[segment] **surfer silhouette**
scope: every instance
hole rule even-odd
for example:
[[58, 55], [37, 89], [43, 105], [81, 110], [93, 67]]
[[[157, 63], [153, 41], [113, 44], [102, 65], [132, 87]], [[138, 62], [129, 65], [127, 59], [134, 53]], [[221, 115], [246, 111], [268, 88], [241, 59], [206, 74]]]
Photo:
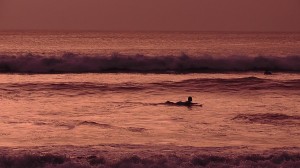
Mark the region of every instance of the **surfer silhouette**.
[[272, 72], [268, 70], [265, 70], [264, 75], [272, 75]]
[[192, 98], [193, 97], [189, 96], [187, 101], [183, 102], [181, 101], [175, 103], [170, 101], [167, 101], [166, 104], [170, 105], [185, 106], [191, 106], [196, 104], [198, 103], [194, 103], [192, 102]]

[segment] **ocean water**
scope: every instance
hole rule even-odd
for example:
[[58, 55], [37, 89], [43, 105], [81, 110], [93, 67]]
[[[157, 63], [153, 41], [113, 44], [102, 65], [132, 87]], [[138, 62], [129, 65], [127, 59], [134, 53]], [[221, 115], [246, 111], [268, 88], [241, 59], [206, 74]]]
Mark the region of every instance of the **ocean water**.
[[[62, 153], [72, 157], [79, 156], [98, 155], [103, 152], [111, 158], [116, 154], [121, 157], [126, 157], [128, 153], [139, 154], [139, 157], [150, 157], [166, 153], [178, 155], [193, 155], [213, 152], [222, 157], [229, 154], [240, 154], [244, 152], [259, 153], [276, 149], [280, 151], [291, 151], [285, 161], [293, 160], [299, 165], [300, 157], [289, 157], [294, 152], [299, 153], [300, 141], [300, 33], [233, 33], [195, 32], [0, 32], [0, 144], [2, 153], [8, 148], [11, 154], [17, 150]], [[185, 101], [189, 95], [197, 105], [191, 107], [166, 105], [166, 101]], [[201, 165], [199, 158], [194, 158], [190, 163], [195, 166]], [[264, 70], [272, 71], [273, 75], [264, 75]], [[192, 165], [180, 165], [185, 168]], [[92, 152], [97, 149], [96, 154]]]

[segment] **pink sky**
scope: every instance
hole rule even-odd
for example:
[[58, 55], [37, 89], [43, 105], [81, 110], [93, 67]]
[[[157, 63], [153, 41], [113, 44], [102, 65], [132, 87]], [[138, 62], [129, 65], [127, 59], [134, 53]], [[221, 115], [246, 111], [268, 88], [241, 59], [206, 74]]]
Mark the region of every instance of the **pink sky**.
[[135, 31], [139, 30], [144, 31], [242, 31], [300, 31], [300, 0], [0, 0], [0, 30], [21, 30], [25, 29], [42, 30], [88, 30]]

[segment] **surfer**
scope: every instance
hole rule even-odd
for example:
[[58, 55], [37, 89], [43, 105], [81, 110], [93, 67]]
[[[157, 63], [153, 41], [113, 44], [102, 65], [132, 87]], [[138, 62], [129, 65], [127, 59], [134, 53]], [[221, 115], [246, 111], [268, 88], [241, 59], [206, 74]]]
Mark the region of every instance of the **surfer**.
[[272, 72], [268, 70], [265, 70], [264, 75], [272, 75]]
[[168, 101], [165, 103], [171, 105], [184, 106], [191, 106], [196, 104], [198, 103], [192, 103], [192, 98], [193, 97], [189, 96], [187, 101], [184, 102], [180, 101], [175, 103], [170, 101]]

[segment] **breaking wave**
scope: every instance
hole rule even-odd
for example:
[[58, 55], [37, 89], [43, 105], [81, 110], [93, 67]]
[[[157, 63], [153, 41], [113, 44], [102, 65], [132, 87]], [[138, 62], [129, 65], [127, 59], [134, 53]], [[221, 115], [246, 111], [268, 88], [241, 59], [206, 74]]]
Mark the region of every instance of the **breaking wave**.
[[4, 55], [0, 56], [0, 73], [94, 73], [117, 72], [154, 73], [188, 73], [211, 72], [225, 72], [236, 71], [240, 72], [249, 71], [262, 71], [266, 70], [288, 72], [300, 72], [300, 56], [297, 55], [293, 56], [278, 57], [274, 56], [256, 56], [258, 57], [242, 56], [214, 57], [206, 55], [202, 56], [190, 56], [183, 54], [180, 56], [156, 56], [134, 55], [129, 55], [113, 54], [110, 56], [89, 56], [77, 55], [72, 53], [68, 53], [61, 56], [44, 56], [28, 54], [29, 55], [15, 56], [10, 56]]
[[112, 159], [104, 155], [108, 152], [104, 152], [94, 155], [82, 155], [79, 157], [70, 157], [62, 155], [47, 154], [43, 155], [35, 154], [19, 155], [21, 156], [14, 155], [10, 156], [4, 155], [0, 155], [0, 166], [5, 167], [24, 168], [22, 167], [39, 168], [45, 167], [50, 168], [54, 167], [57, 168], [61, 168], [74, 167], [78, 168], [85, 167], [83, 168], [95, 167], [118, 168], [123, 168], [127, 167], [136, 168], [146, 167], [148, 168], [152, 167], [163, 168], [183, 168], [214, 167], [218, 168], [225, 167], [243, 167], [247, 168], [258, 167], [272, 167], [276, 168], [283, 167], [300, 167], [300, 153], [291, 153], [283, 152], [276, 154], [265, 155], [259, 154], [253, 154], [232, 156], [208, 155], [200, 155], [187, 157], [174, 155], [158, 155], [158, 154], [146, 157], [142, 157], [137, 155], [128, 155], [122, 158], [116, 159], [117, 158]]

